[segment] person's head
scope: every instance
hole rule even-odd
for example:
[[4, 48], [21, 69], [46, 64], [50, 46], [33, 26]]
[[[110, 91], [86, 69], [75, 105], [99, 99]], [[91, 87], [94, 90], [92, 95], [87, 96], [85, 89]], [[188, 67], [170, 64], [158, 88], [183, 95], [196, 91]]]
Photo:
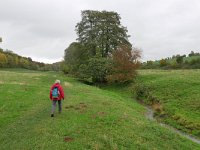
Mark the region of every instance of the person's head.
[[57, 79], [55, 82], [55, 83], [60, 84], [60, 80]]

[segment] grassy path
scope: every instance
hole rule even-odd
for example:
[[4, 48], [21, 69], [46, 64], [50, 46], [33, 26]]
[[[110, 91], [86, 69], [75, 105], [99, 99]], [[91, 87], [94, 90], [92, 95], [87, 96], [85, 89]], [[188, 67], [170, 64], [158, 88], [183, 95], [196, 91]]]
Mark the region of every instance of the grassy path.
[[[67, 149], [71, 150], [75, 149], [79, 150], [92, 149], [149, 149], [176, 149], [187, 150], [189, 149], [196, 150], [200, 149], [200, 145], [197, 144], [175, 134], [169, 130], [160, 126], [157, 122], [152, 122], [144, 117], [145, 108], [133, 101], [129, 98], [115, 92], [101, 89], [83, 84], [59, 74], [49, 72], [47, 73], [36, 72], [21, 70], [9, 70], [7, 71], [0, 71], [0, 141], [1, 145], [0, 149], [4, 150], [13, 149], [17, 150], [26, 149]], [[50, 118], [50, 112], [51, 104], [49, 98], [49, 89], [54, 80], [58, 78], [61, 80], [65, 90], [66, 98], [63, 104], [63, 111], [61, 115], [56, 113], [54, 118]]]

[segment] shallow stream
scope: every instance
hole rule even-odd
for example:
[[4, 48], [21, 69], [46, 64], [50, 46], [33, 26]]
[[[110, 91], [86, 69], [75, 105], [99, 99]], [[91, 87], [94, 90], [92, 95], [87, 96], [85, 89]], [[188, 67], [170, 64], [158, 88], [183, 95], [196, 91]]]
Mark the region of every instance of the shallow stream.
[[[172, 131], [190, 140], [196, 143], [200, 144], [200, 139], [198, 139], [192, 136], [177, 129], [173, 127], [163, 123], [159, 123], [160, 125], [166, 128], [167, 128]], [[145, 106], [147, 111], [145, 115], [149, 120], [156, 121], [156, 119], [154, 117], [154, 113], [153, 109], [152, 109], [149, 107]]]

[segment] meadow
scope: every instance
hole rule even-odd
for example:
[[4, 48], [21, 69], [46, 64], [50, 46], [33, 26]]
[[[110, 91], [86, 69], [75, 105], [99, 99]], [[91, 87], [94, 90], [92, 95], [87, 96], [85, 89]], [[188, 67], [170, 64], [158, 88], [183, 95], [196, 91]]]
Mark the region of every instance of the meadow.
[[[93, 86], [86, 85], [77, 81], [78, 80], [66, 76], [61, 73], [51, 72], [41, 72], [17, 69], [13, 70], [11, 69], [5, 70], [0, 70], [0, 146], [0, 150], [16, 149], [14, 150], [29, 149], [60, 149], [78, 150], [93, 149], [97, 150], [140, 149], [176, 149], [187, 150], [189, 149], [196, 150], [200, 149], [200, 145], [180, 136], [168, 129], [159, 125], [156, 121], [149, 120], [145, 117], [146, 109], [125, 92], [116, 92], [115, 90], [103, 89]], [[63, 110], [61, 114], [56, 113], [54, 118], [50, 117], [51, 102], [49, 99], [49, 93], [50, 87], [56, 79], [60, 79], [65, 91], [66, 98], [63, 102]], [[141, 72], [142, 76], [141, 80], [152, 83], [161, 82], [164, 73], [158, 76], [149, 72]], [[194, 93], [198, 94], [198, 82], [192, 82], [188, 81], [184, 85], [192, 88]], [[193, 121], [199, 121], [198, 114], [188, 114], [181, 110], [181, 113]], [[183, 104], [187, 108], [191, 108], [187, 105], [191, 104], [195, 109], [198, 102], [196, 95], [193, 99], [195, 104], [189, 103]], [[172, 102], [165, 106], [169, 106], [178, 103]], [[180, 81], [177, 79], [176, 85], [179, 85]], [[183, 86], [178, 86], [182, 90], [188, 90], [181, 87]], [[197, 77], [196, 73], [192, 80]], [[159, 96], [159, 92], [154, 94]], [[189, 93], [188, 97], [193, 95]], [[181, 78], [185, 78], [184, 74]]]
[[150, 88], [152, 94], [155, 99], [159, 101], [159, 107], [163, 110], [160, 110], [161, 115], [160, 120], [176, 128], [200, 138], [200, 81], [200, 70], [141, 70], [139, 74], [138, 82]]

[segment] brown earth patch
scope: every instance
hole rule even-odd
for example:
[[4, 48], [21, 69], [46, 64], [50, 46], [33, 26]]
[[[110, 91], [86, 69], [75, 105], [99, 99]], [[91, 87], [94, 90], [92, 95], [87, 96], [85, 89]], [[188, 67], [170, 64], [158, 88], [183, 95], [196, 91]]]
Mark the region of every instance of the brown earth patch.
[[87, 105], [83, 103], [81, 103], [78, 105], [82, 108], [87, 108]]
[[65, 106], [65, 109], [75, 108], [74, 107], [73, 105], [68, 105], [70, 106]]
[[74, 139], [70, 137], [65, 137], [64, 140], [66, 142], [72, 142]]
[[163, 106], [159, 103], [154, 103], [153, 105], [152, 103], [152, 107], [156, 112], [160, 113], [163, 112]]
[[79, 110], [80, 113], [85, 113], [86, 112], [86, 108], [89, 107], [84, 103], [80, 103], [77, 105], [73, 105], [75, 106], [71, 105], [65, 106], [65, 109], [70, 109]]
[[73, 108], [76, 110], [80, 110], [82, 108], [78, 107]]
[[78, 106], [74, 108], [77, 110], [84, 110], [88, 107], [87, 106], [86, 104], [81, 102], [81, 103], [78, 104], [80, 105], [76, 105]]

